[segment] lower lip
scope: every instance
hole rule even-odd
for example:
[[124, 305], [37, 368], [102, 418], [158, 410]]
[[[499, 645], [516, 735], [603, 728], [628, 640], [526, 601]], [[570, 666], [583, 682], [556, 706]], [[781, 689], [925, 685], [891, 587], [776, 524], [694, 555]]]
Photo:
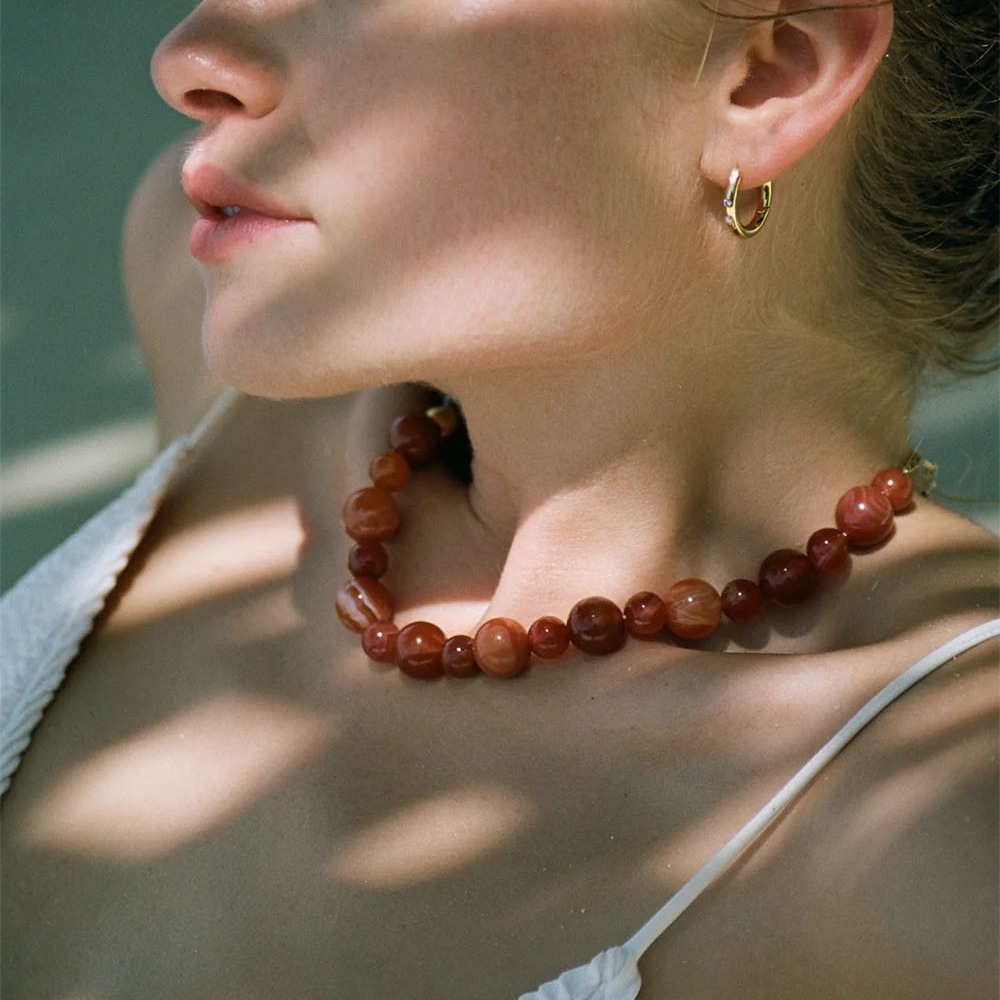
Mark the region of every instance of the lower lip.
[[193, 257], [202, 262], [219, 261], [235, 251], [253, 244], [259, 240], [295, 226], [301, 225], [307, 220], [278, 218], [243, 210], [231, 216], [221, 214], [199, 218], [192, 227], [189, 238], [189, 248]]

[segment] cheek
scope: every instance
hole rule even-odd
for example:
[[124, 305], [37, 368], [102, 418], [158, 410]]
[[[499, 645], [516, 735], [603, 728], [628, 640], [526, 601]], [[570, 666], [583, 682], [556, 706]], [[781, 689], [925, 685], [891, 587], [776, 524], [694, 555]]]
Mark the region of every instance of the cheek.
[[574, 23], [553, 35], [550, 25], [519, 25], [502, 31], [450, 37], [422, 45], [363, 47], [334, 74], [320, 69], [304, 90], [324, 84], [323, 113], [312, 113], [298, 180], [314, 197], [318, 240], [278, 274], [217, 284], [206, 326], [208, 354], [223, 376], [250, 390], [267, 394], [312, 394], [345, 391], [378, 381], [437, 379], [449, 372], [550, 360], [607, 347], [609, 329], [628, 325], [639, 302], [648, 302], [665, 247], [662, 231], [652, 219], [658, 199], [635, 144], [641, 129], [630, 42], [608, 34], [608, 26]]

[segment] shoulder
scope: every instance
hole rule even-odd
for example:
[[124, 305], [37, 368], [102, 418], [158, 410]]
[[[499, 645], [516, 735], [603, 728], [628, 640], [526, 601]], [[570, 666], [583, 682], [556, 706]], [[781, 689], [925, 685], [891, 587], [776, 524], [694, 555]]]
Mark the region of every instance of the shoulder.
[[131, 319], [149, 369], [161, 438], [167, 441], [191, 429], [223, 387], [205, 365], [201, 345], [201, 322], [204, 300], [203, 286], [197, 267], [188, 251], [188, 233], [197, 215], [180, 188], [180, 172], [186, 140], [180, 140], [165, 149], [149, 167], [139, 183], [128, 208], [123, 232], [123, 265], [125, 289]]
[[[845, 947], [841, 957], [858, 978], [859, 996], [867, 996], [861, 985], [877, 990], [878, 981], [908, 984], [909, 996], [983, 997], [996, 987], [999, 957], [997, 942], [1000, 931], [1000, 840], [1000, 774], [997, 751], [1000, 738], [1000, 642], [995, 637], [949, 661], [894, 704], [845, 751], [810, 803], [799, 861], [820, 926], [839, 931]], [[900, 668], [952, 636], [931, 625], [919, 642], [907, 641]], [[895, 659], [901, 644], [891, 642], [881, 652]]]

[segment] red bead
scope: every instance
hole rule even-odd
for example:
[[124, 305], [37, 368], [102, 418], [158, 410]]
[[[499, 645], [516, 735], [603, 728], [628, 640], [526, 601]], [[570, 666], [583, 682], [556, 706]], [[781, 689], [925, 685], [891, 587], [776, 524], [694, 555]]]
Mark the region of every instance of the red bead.
[[431, 623], [418, 621], [405, 626], [399, 632], [396, 638], [396, 665], [406, 674], [417, 679], [432, 679], [443, 674], [442, 651], [445, 641], [445, 635], [439, 627]]
[[441, 429], [437, 423], [424, 415], [408, 415], [396, 418], [390, 428], [389, 440], [392, 448], [399, 452], [411, 467], [421, 466], [430, 463], [437, 455], [441, 439]]
[[383, 546], [376, 542], [362, 542], [354, 545], [350, 550], [348, 556], [348, 567], [353, 576], [377, 579], [383, 576], [388, 569], [389, 561], [388, 554]]
[[806, 600], [815, 592], [816, 582], [816, 571], [806, 555], [794, 549], [783, 549], [773, 552], [765, 558], [760, 568], [759, 582], [762, 590], [767, 597], [782, 605], [796, 605]]
[[745, 579], [734, 579], [727, 584], [721, 594], [721, 607], [726, 616], [735, 621], [751, 621], [759, 615], [763, 607], [763, 595], [759, 587], [755, 582]]
[[487, 620], [477, 631], [473, 643], [475, 659], [482, 671], [491, 676], [505, 678], [513, 677], [519, 674], [527, 667], [531, 653], [527, 632], [519, 623], [512, 619], [504, 617]]
[[626, 603], [623, 610], [626, 629], [631, 635], [642, 638], [654, 636], [662, 630], [667, 620], [667, 609], [662, 599], [654, 593], [646, 591], [635, 594]]
[[849, 546], [847, 536], [837, 528], [827, 527], [818, 530], [811, 535], [806, 546], [806, 554], [811, 564], [822, 574], [830, 576], [839, 574], [846, 570], [850, 562]]
[[339, 591], [335, 600], [335, 608], [341, 621], [349, 630], [360, 633], [371, 623], [389, 621], [392, 617], [394, 608], [391, 594], [378, 580], [361, 577], [349, 580]]
[[397, 491], [405, 487], [409, 481], [410, 475], [410, 467], [404, 458], [398, 451], [390, 450], [375, 457], [369, 465], [369, 477], [374, 485], [390, 492]]
[[397, 503], [390, 493], [378, 487], [370, 487], [355, 492], [346, 500], [342, 510], [342, 519], [345, 532], [356, 541], [384, 541], [392, 537], [398, 529], [400, 522], [400, 513]]
[[543, 659], [555, 658], [563, 654], [570, 644], [570, 629], [564, 621], [553, 616], [543, 616], [535, 621], [528, 630], [528, 635], [530, 647], [533, 654]]
[[596, 655], [604, 655], [612, 653], [621, 648], [627, 638], [623, 614], [619, 608], [609, 599], [601, 597], [589, 597], [578, 602], [571, 611], [567, 623], [570, 630], [572, 643], [583, 652]]
[[892, 507], [894, 512], [898, 513], [908, 508], [912, 500], [913, 490], [912, 481], [907, 473], [899, 469], [886, 469], [877, 474], [872, 481], [872, 486], [887, 497]]
[[838, 502], [835, 516], [837, 527], [846, 534], [851, 544], [863, 547], [873, 546], [884, 540], [891, 532], [893, 524], [893, 509], [890, 500], [881, 492], [873, 486], [857, 486], [846, 492]]
[[373, 622], [365, 628], [362, 634], [362, 648], [368, 657], [377, 662], [391, 663], [395, 661], [396, 649], [396, 640], [399, 630], [394, 623], [387, 621]]
[[474, 656], [472, 638], [466, 635], [457, 635], [447, 639], [441, 651], [442, 664], [445, 674], [453, 677], [464, 678], [473, 676], [480, 671]]
[[690, 578], [675, 582], [664, 596], [667, 629], [679, 638], [693, 640], [705, 638], [717, 629], [721, 620], [721, 598], [715, 589], [704, 580]]

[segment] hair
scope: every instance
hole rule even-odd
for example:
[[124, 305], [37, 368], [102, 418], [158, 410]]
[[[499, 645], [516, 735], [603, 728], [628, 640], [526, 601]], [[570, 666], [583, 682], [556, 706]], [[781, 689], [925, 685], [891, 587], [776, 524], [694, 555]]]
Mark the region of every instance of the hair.
[[983, 352], [995, 347], [998, 310], [998, 252], [997, 0], [908, 0], [896, 4], [893, 40], [851, 122], [856, 141], [847, 179], [845, 215], [853, 271], [878, 322], [919, 367], [969, 372], [987, 370], [995, 365]]
[[[994, 369], [998, 311], [998, 185], [997, 0], [895, 0], [893, 37], [889, 49], [847, 123], [853, 138], [851, 158], [845, 173], [843, 230], [847, 241], [846, 263], [853, 281], [862, 292], [859, 318], [886, 332], [914, 372], [938, 368], [967, 374]], [[720, 10], [718, 0], [702, 0], [702, 6], [730, 24], [791, 16]], [[795, 9], [796, 16], [842, 7], [837, 2]], [[872, 7], [892, 0], [874, 0]]]

